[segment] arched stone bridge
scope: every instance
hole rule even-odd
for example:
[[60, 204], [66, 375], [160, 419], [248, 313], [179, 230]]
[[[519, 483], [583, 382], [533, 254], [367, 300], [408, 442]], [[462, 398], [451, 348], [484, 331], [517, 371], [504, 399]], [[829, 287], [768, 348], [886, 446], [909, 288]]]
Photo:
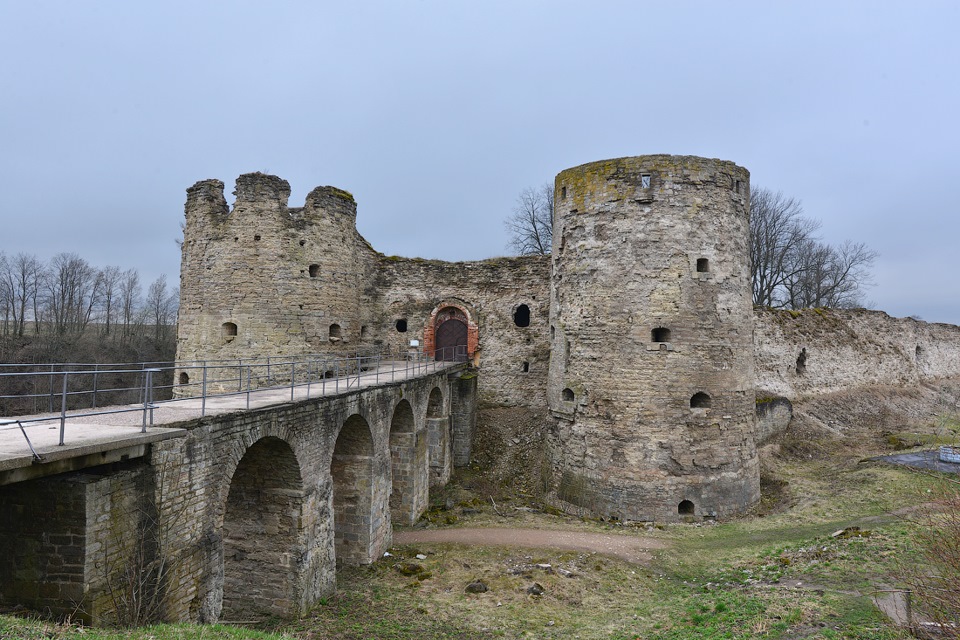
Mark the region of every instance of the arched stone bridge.
[[373, 563], [391, 543], [392, 523], [413, 524], [427, 507], [429, 488], [447, 483], [454, 463], [467, 463], [476, 410], [476, 378], [460, 364], [417, 377], [300, 401], [200, 417], [163, 426], [183, 429], [174, 436], [150, 443], [142, 457], [0, 486], [0, 599], [5, 603], [77, 614], [91, 622], [109, 622], [116, 613], [109, 585], [116, 589], [131, 572], [153, 576], [149, 588], [159, 588], [163, 619], [200, 621], [233, 620], [269, 615], [295, 615], [334, 590], [337, 565]]

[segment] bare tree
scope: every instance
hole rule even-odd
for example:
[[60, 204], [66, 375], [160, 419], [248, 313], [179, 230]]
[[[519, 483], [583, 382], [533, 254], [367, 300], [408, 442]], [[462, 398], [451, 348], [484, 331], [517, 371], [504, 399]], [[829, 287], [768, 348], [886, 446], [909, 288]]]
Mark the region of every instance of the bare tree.
[[101, 294], [102, 322], [102, 336], [109, 337], [116, 312], [115, 308], [119, 287], [123, 274], [118, 266], [109, 266], [101, 270], [100, 275], [102, 286]]
[[28, 310], [32, 307], [36, 313], [36, 303], [40, 285], [43, 277], [43, 264], [34, 255], [19, 253], [7, 260], [2, 273], [4, 282], [3, 289], [9, 300], [13, 334], [19, 337], [24, 335]]
[[863, 244], [847, 241], [838, 247], [833, 247], [816, 240], [811, 239], [801, 243], [797, 258], [796, 267], [783, 284], [788, 306], [795, 309], [816, 307], [847, 308], [863, 306], [863, 289], [871, 284], [870, 269], [877, 255]]
[[[29, 254], [8, 255], [0, 252], [0, 360], [7, 362], [81, 362], [97, 360], [115, 362], [172, 359], [175, 346], [173, 326], [176, 318], [178, 291], [169, 289], [163, 277], [152, 285], [150, 301], [143, 299], [139, 275], [135, 269], [122, 271], [117, 267], [96, 268], [74, 253], [61, 253], [46, 263]], [[36, 334], [23, 341], [26, 332]], [[35, 405], [26, 412], [39, 410]]]
[[508, 248], [521, 255], [547, 255], [551, 252], [554, 204], [554, 188], [552, 184], [546, 183], [537, 188], [529, 187], [521, 191], [510, 217], [504, 222], [510, 237]]
[[139, 321], [142, 321], [137, 312], [140, 307], [141, 286], [138, 272], [134, 269], [130, 269], [122, 274], [120, 286], [122, 321], [122, 338], [126, 340], [131, 338]]
[[167, 289], [166, 275], [161, 275], [149, 286], [145, 304], [146, 313], [154, 325], [155, 339], [158, 343], [165, 339], [175, 315], [179, 291], [175, 289], [171, 291]]
[[59, 253], [51, 260], [46, 285], [46, 301], [55, 334], [61, 336], [68, 334], [81, 335], [85, 329], [99, 300], [102, 284], [99, 271], [75, 253]]
[[868, 248], [864, 243], [855, 243], [847, 239], [843, 244], [833, 249], [833, 258], [828, 280], [822, 288], [823, 293], [822, 304], [818, 305], [839, 308], [847, 308], [860, 307], [866, 304], [863, 297], [865, 289], [873, 285], [872, 267], [880, 252]]
[[785, 306], [779, 295], [786, 281], [795, 276], [800, 267], [798, 257], [802, 252], [802, 245], [811, 239], [821, 224], [817, 221], [804, 218], [800, 200], [762, 188], [753, 188], [750, 195], [751, 262], [753, 297], [754, 304], [770, 307]]
[[864, 289], [871, 285], [871, 269], [878, 254], [861, 243], [847, 241], [838, 247], [828, 245], [815, 235], [820, 226], [820, 222], [804, 217], [800, 200], [761, 187], [751, 191], [750, 217], [752, 286], [754, 305], [794, 309], [812, 307], [850, 308], [862, 305]]
[[6, 255], [0, 251], [0, 303], [3, 307], [3, 314], [2, 335], [9, 336], [11, 329], [11, 316], [13, 308], [12, 293], [8, 284], [7, 276], [9, 269], [9, 264]]
[[816, 296], [817, 280], [822, 279], [828, 267], [831, 251], [829, 246], [812, 237], [806, 237], [799, 242], [787, 263], [789, 267], [782, 276], [775, 300], [779, 306], [794, 309], [811, 308], [810, 300]]

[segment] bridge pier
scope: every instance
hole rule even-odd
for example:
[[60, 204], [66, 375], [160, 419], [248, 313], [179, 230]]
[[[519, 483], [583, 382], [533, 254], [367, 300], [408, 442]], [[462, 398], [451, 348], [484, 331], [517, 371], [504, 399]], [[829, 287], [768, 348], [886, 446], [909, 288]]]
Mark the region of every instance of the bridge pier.
[[390, 498], [390, 508], [392, 523], [411, 526], [427, 508], [429, 497], [428, 439], [424, 425], [418, 426], [410, 404], [406, 401], [401, 401], [395, 410], [391, 423], [389, 439], [391, 466], [392, 488]]
[[245, 619], [254, 616], [284, 615], [303, 607], [301, 566], [299, 560], [316, 533], [316, 521], [305, 508], [307, 495], [296, 457], [287, 443], [275, 437], [264, 437], [248, 449], [231, 479], [223, 525], [223, 618], [229, 620]]
[[445, 399], [438, 388], [434, 388], [430, 395], [426, 417], [430, 471], [429, 486], [434, 487], [444, 486], [449, 480], [452, 474], [451, 419], [448, 406], [449, 396]]
[[151, 498], [152, 474], [148, 465], [138, 462], [120, 463], [0, 487], [0, 574], [0, 593], [5, 604], [18, 604], [38, 611], [69, 615], [86, 623], [95, 625], [110, 621], [118, 601], [129, 595], [118, 591], [111, 594], [108, 582], [121, 583], [124, 572], [144, 567], [152, 561], [153, 547], [143, 544], [149, 537], [156, 516]]
[[452, 462], [455, 467], [461, 467], [469, 465], [472, 452], [472, 443], [477, 420], [478, 378], [475, 373], [467, 373], [451, 380], [451, 402]]

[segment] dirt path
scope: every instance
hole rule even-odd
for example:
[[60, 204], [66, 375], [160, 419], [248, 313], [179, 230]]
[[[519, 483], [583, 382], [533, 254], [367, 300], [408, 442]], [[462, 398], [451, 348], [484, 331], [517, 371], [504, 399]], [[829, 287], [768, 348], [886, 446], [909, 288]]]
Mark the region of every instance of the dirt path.
[[493, 546], [560, 549], [578, 551], [594, 552], [615, 557], [636, 564], [647, 564], [652, 558], [651, 550], [666, 548], [667, 543], [661, 540], [639, 536], [591, 533], [586, 532], [515, 528], [453, 528], [449, 529], [394, 532], [394, 543], [399, 545], [423, 543], [451, 543], [478, 546]]

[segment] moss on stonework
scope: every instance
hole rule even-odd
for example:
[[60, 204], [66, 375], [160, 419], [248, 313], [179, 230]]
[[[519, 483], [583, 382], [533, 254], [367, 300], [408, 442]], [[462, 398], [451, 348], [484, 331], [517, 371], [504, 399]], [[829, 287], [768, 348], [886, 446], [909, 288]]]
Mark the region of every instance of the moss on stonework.
[[[683, 176], [689, 181], [699, 182], [709, 176], [698, 175], [711, 168], [714, 174], [737, 175], [748, 181], [749, 172], [729, 161], [702, 158], [695, 156], [650, 155], [645, 156], [619, 158], [599, 161], [585, 164], [561, 172], [556, 179], [556, 184], [565, 187], [572, 192], [573, 208], [580, 212], [584, 212], [587, 195], [596, 196], [596, 192], [605, 190], [607, 183], [616, 179], [648, 173], [663, 176]], [[612, 194], [606, 193], [605, 198]]]
[[330, 186], [325, 187], [332, 196], [351, 201], [352, 202], [356, 202], [353, 194], [348, 191], [335, 187]]

